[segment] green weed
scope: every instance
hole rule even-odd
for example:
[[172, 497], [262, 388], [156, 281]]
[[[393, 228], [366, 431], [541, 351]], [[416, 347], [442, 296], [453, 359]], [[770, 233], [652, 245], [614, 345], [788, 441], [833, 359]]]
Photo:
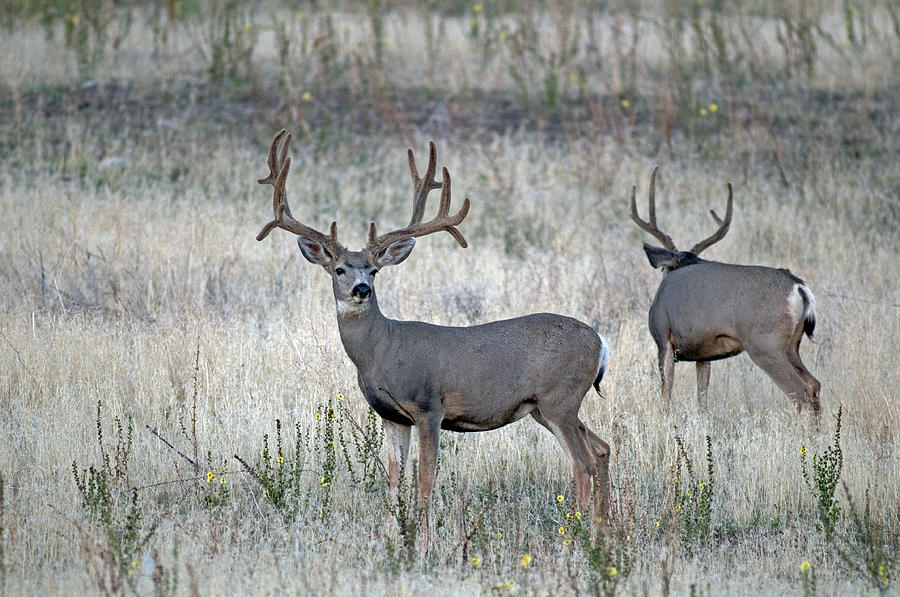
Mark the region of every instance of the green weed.
[[840, 442], [842, 407], [839, 407], [835, 419], [835, 428], [833, 444], [826, 449], [822, 454], [811, 453], [812, 473], [808, 469], [806, 456], [808, 451], [806, 446], [801, 446], [800, 451], [802, 476], [807, 486], [814, 495], [816, 500], [818, 517], [817, 528], [825, 534], [827, 540], [831, 541], [837, 523], [841, 515], [841, 509], [835, 496], [843, 464], [843, 455]]
[[682, 540], [689, 544], [708, 538], [711, 532], [712, 502], [715, 488], [711, 438], [706, 435], [706, 478], [700, 478], [686, 450], [683, 438], [676, 436], [675, 440], [678, 448], [678, 452], [673, 470], [672, 480], [674, 485], [674, 509], [679, 520]]
[[[101, 415], [102, 401], [97, 402], [96, 425], [100, 462], [85, 468], [79, 468], [76, 460], [72, 462], [73, 477], [81, 498], [81, 504], [93, 527], [99, 530], [99, 540], [96, 549], [99, 562], [95, 562], [94, 579], [103, 594], [119, 594], [127, 588], [134, 589], [134, 574], [140, 566], [141, 557], [149, 541], [156, 531], [156, 525], [147, 528], [144, 523], [143, 508], [138, 489], [131, 481], [128, 468], [133, 444], [133, 420], [129, 415], [124, 425], [118, 416], [114, 417], [115, 433], [115, 444], [111, 453], [104, 441]], [[88, 553], [93, 553], [95, 548], [88, 548]]]

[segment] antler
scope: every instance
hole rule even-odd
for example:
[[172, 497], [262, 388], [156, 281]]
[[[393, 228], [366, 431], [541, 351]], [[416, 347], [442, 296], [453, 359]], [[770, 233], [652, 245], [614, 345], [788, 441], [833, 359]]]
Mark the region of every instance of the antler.
[[640, 228], [649, 233], [659, 240], [665, 248], [671, 251], [678, 251], [673, 242], [670, 236], [661, 231], [658, 227], [656, 222], [655, 201], [655, 191], [656, 175], [659, 168], [657, 164], [652, 171], [649, 189], [649, 222], [642, 220], [638, 214], [635, 201], [636, 185], [632, 188], [630, 204], [630, 212], [631, 218]]
[[711, 245], [722, 239], [728, 231], [731, 223], [733, 208], [733, 190], [731, 182], [727, 183], [728, 194], [725, 218], [723, 220], [716, 214], [715, 210], [710, 209], [710, 214], [719, 227], [714, 234], [704, 240], [699, 242], [692, 247], [691, 252], [698, 255]]
[[[467, 247], [467, 242], [456, 226], [460, 224], [466, 216], [470, 206], [469, 198], [465, 198], [462, 206], [456, 215], [450, 216], [449, 211], [451, 199], [451, 180], [448, 168], [442, 167], [442, 182], [437, 182], [434, 178], [436, 167], [436, 151], [434, 143], [429, 143], [429, 162], [424, 177], [420, 178], [417, 171], [412, 150], [408, 150], [408, 159], [413, 182], [414, 198], [412, 216], [410, 222], [406, 227], [378, 236], [375, 222], [370, 223], [368, 237], [367, 250], [375, 255], [389, 245], [403, 239], [420, 237], [443, 230], [449, 233], [463, 248]], [[441, 188], [441, 197], [437, 215], [430, 221], [422, 223], [425, 206], [429, 192], [437, 188]]]
[[273, 197], [273, 206], [275, 219], [265, 225], [256, 238], [261, 241], [270, 233], [272, 229], [277, 227], [297, 235], [317, 241], [334, 258], [339, 257], [346, 249], [337, 239], [336, 222], [332, 222], [330, 229], [330, 235], [326, 235], [294, 219], [286, 199], [285, 184], [290, 166], [290, 157], [286, 155], [293, 136], [288, 133], [279, 153], [278, 148], [279, 143], [286, 133], [286, 129], [281, 129], [274, 137], [268, 153], [268, 164], [270, 171], [268, 177], [257, 180], [258, 184], [268, 184], [274, 186]]

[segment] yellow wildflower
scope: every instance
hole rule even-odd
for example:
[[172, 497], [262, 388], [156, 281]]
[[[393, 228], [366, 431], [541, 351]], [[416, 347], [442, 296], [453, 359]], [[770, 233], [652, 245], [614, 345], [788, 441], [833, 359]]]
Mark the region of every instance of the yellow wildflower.
[[344, 400], [344, 396], [343, 393], [339, 392], [336, 396], [339, 401], [343, 401]]
[[473, 568], [480, 568], [482, 565], [482, 559], [477, 556], [473, 556], [471, 560], [471, 564]]
[[719, 108], [717, 104], [715, 103], [711, 103], [709, 106], [709, 111], [713, 113], [715, 113], [717, 112]]
[[705, 490], [706, 485], [704, 482], [700, 482], [698, 488], [702, 491], [704, 488]]
[[565, 535], [565, 528], [561, 526], [558, 529], [558, 533], [561, 535]]
[[625, 109], [628, 109], [630, 106], [631, 105], [629, 100], [625, 99], [622, 99], [620, 102], [621, 106]]
[[699, 114], [702, 116], [706, 116], [707, 114], [707, 110], [706, 108], [702, 108], [699, 110]]
[[483, 5], [479, 3], [477, 3], [473, 5], [473, 12], [477, 13], [481, 13], [483, 10]]
[[324, 475], [320, 479], [320, 483], [322, 487], [326, 487], [329, 484]]
[[808, 561], [803, 561], [800, 566], [801, 572], [805, 573], [809, 571], [810, 567], [810, 562]]
[[221, 476], [220, 483], [223, 485], [227, 484], [226, 483], [226, 479], [224, 475], [222, 478]]
[[503, 535], [502, 531], [498, 531], [497, 535], [498, 539], [502, 539]]
[[576, 511], [575, 513], [575, 517], [577, 520], [581, 520], [582, 515], [580, 511]]
[[557, 495], [556, 497], [556, 501], [560, 503], [562, 503], [564, 499], [565, 498], [561, 495]]
[[302, 99], [307, 102], [309, 102], [311, 99], [311, 93], [308, 91], [307, 91], [302, 94]]
[[210, 470], [207, 474], [207, 479], [209, 484], [210, 483], [214, 480], [216, 479], [216, 478], [215, 474], [211, 471]]
[[316, 412], [315, 415], [316, 421], [321, 420], [321, 414], [318, 412]]
[[609, 578], [614, 578], [617, 574], [617, 570], [614, 566], [610, 566], [609, 568], [608, 566], [607, 573]]
[[521, 564], [523, 567], [527, 567], [531, 562], [532, 561], [532, 557], [529, 553], [524, 553], [521, 557]]
[[277, 459], [277, 462], [280, 464], [284, 462], [284, 458], [281, 456], [280, 455]]
[[660, 526], [660, 522], [661, 521], [657, 520], [653, 522], [655, 523], [654, 524], [655, 528], [659, 528]]
[[807, 448], [805, 446], [801, 446], [800, 448], [800, 452], [801, 456], [805, 456], [807, 452]]

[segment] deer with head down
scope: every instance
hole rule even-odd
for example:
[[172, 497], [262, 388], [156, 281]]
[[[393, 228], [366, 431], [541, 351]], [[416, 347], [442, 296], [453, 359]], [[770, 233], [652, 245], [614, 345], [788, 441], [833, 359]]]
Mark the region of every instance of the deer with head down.
[[[300, 251], [309, 262], [321, 266], [331, 278], [340, 336], [346, 352], [357, 368], [358, 385], [367, 402], [384, 420], [390, 492], [396, 504], [398, 487], [409, 449], [412, 426], [416, 428], [419, 448], [418, 469], [426, 541], [430, 538], [429, 514], [441, 429], [463, 432], [485, 431], [503, 426], [529, 415], [553, 434], [574, 463], [575, 506], [584, 510], [593, 496], [594, 517], [598, 517], [607, 505], [609, 445], [584, 425], [578, 414], [583, 398], [593, 383], [598, 392], [610, 352], [604, 339], [589, 326], [566, 316], [543, 313], [467, 327], [452, 327], [388, 319], [379, 310], [373, 278], [382, 268], [399, 264], [409, 257], [417, 238], [441, 231], [449, 233], [464, 249], [468, 244], [457, 227], [467, 215], [470, 200], [465, 199], [458, 213], [450, 216], [451, 180], [447, 168], [443, 168], [441, 182], [435, 181], [436, 151], [432, 142], [425, 177], [419, 177], [411, 150], [407, 153], [414, 191], [412, 217], [407, 226], [379, 236], [374, 221], [369, 225], [367, 245], [360, 251], [348, 251], [338, 240], [334, 221], [327, 235], [295, 220], [286, 200], [285, 183], [291, 163], [287, 153], [291, 135], [282, 130], [273, 138], [268, 155], [269, 176], [257, 182], [274, 186], [274, 219], [265, 226], [256, 239], [261, 240], [277, 227], [296, 235]], [[442, 189], [437, 215], [430, 221], [422, 222], [429, 191]]]
[[804, 281], [786, 269], [730, 264], [700, 259], [701, 252], [724, 237], [730, 226], [733, 209], [733, 188], [729, 182], [725, 219], [721, 219], [713, 209], [709, 212], [719, 227], [712, 235], [692, 247], [690, 251], [678, 251], [670, 236], [660, 230], [656, 224], [655, 186], [658, 167], [654, 167], [650, 181], [648, 222], [638, 216], [635, 199], [636, 186], [632, 188], [630, 204], [631, 218], [639, 227], [659, 240], [665, 248], [643, 244], [644, 250], [652, 266], [663, 270], [664, 275], [649, 311], [649, 329], [657, 345], [663, 400], [670, 401], [675, 360], [696, 362], [698, 401], [702, 404], [708, 389], [711, 361], [730, 357], [746, 351], [752, 359], [801, 410], [808, 407], [818, 419], [820, 383], [806, 368], [800, 359], [799, 346], [804, 332], [812, 339], [816, 321], [814, 296]]

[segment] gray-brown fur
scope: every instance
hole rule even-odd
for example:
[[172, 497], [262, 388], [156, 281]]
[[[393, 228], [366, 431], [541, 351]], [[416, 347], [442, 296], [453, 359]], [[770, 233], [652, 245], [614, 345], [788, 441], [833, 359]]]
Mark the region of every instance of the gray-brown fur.
[[651, 221], [645, 222], [638, 217], [632, 189], [631, 217], [640, 227], [668, 245], [666, 249], [644, 243], [644, 250], [651, 265], [665, 272], [649, 312], [649, 329], [657, 345], [663, 398], [670, 400], [675, 360], [697, 362], [697, 398], [702, 402], [707, 392], [711, 361], [729, 357], [746, 351], [751, 358], [800, 408], [808, 407], [817, 415], [820, 410], [819, 394], [821, 386], [799, 359], [799, 343], [804, 332], [811, 337], [815, 326], [814, 296], [804, 281], [787, 270], [760, 266], [737, 265], [704, 260], [696, 254], [722, 238], [730, 225], [732, 210], [732, 189], [730, 183], [726, 217], [722, 220], [712, 211], [712, 217], [720, 225], [715, 234], [694, 246], [693, 251], [678, 251], [670, 237], [657, 228], [655, 215], [655, 168], [651, 177], [650, 205]]
[[[284, 131], [275, 136], [269, 154], [270, 176], [259, 182], [273, 185], [275, 219], [262, 230], [260, 239], [277, 226], [297, 235], [298, 244], [305, 259], [324, 268], [331, 278], [341, 339], [347, 354], [357, 367], [359, 387], [369, 404], [383, 419], [388, 445], [388, 474], [394, 499], [407, 456], [412, 426], [416, 427], [419, 443], [419, 486], [424, 508], [426, 539], [430, 533], [428, 519], [441, 428], [457, 431], [483, 431], [507, 425], [529, 414], [553, 433], [572, 459], [575, 479], [575, 502], [584, 510], [595, 488], [593, 504], [595, 518], [605, 510], [608, 496], [609, 446], [585, 426], [578, 416], [581, 403], [592, 384], [599, 385], [609, 354], [607, 345], [591, 327], [569, 317], [544, 313], [467, 327], [439, 326], [421, 322], [390, 320], [380, 312], [373, 282], [379, 269], [404, 262], [414, 248], [416, 238], [439, 231], [449, 232], [463, 248], [467, 244], [457, 226], [468, 213], [468, 198], [455, 215], [450, 215], [450, 175], [444, 167], [441, 182], [434, 180], [436, 152], [432, 143], [426, 175], [420, 179], [410, 150], [409, 163], [414, 185], [413, 217], [406, 227], [378, 236], [374, 223], [370, 225], [369, 240], [363, 251], [349, 251], [338, 242], [335, 223], [327, 236], [293, 219], [285, 197], [284, 184], [290, 164], [285, 145], [277, 151]], [[437, 188], [442, 190], [437, 216], [422, 223], [427, 192]]]

